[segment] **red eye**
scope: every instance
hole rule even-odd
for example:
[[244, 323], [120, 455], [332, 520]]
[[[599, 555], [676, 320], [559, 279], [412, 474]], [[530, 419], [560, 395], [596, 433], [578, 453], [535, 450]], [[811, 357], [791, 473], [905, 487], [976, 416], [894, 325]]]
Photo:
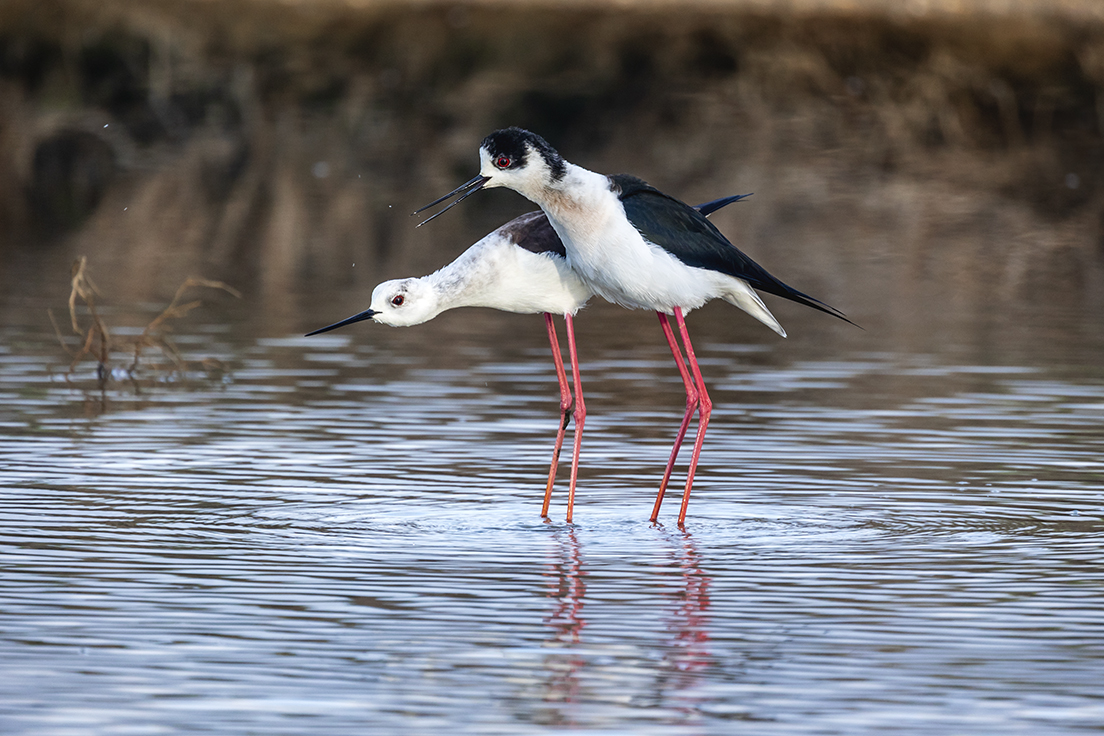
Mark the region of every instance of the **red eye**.
[[390, 301], [394, 306], [399, 307], [403, 305], [404, 301], [404, 295], [397, 295]]
[[502, 169], [506, 169], [511, 165], [512, 161], [508, 156], [503, 155], [496, 158], [495, 164], [498, 168]]

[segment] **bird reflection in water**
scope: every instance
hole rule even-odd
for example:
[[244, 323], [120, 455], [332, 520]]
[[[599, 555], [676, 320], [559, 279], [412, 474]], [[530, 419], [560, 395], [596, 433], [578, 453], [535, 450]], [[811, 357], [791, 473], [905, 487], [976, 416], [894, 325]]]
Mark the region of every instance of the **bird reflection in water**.
[[[620, 683], [631, 691], [648, 693], [649, 706], [667, 707], [691, 716], [697, 711], [689, 692], [698, 683], [703, 672], [714, 664], [709, 645], [708, 618], [710, 579], [702, 570], [701, 557], [689, 532], [681, 530], [667, 536], [669, 547], [668, 557], [652, 570], [654, 577], [640, 585], [639, 590], [659, 590], [666, 603], [661, 606], [660, 630], [649, 627], [646, 611], [656, 611], [655, 601], [643, 596], [630, 604], [645, 613], [637, 621], [639, 628], [620, 634], [634, 647], [642, 649], [639, 660], [652, 662], [650, 683]], [[548, 565], [546, 595], [556, 604], [545, 621], [553, 633], [545, 645], [555, 650], [546, 656], [544, 666], [548, 677], [542, 689], [542, 699], [548, 703], [568, 704], [603, 696], [593, 692], [587, 693], [579, 681], [586, 676], [591, 683], [604, 682], [613, 689], [621, 689], [609, 679], [610, 673], [586, 672], [600, 666], [592, 661], [602, 640], [588, 642], [582, 633], [587, 626], [584, 610], [588, 576], [576, 531], [573, 527], [554, 534], [559, 547]], [[535, 715], [539, 723], [572, 726], [572, 711], [554, 708]], [[599, 595], [598, 606], [607, 605]]]

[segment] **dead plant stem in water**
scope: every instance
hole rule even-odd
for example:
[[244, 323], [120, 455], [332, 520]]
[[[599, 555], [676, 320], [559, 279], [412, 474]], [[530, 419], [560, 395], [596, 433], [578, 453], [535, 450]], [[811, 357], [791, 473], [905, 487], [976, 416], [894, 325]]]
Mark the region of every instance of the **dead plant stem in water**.
[[[83, 255], [72, 265], [71, 280], [71, 291], [68, 302], [71, 325], [74, 333], [81, 337], [80, 346], [75, 352], [66, 343], [51, 309], [48, 313], [62, 348], [73, 358], [67, 374], [72, 372], [85, 357], [92, 356], [97, 360], [97, 376], [102, 388], [110, 374], [108, 366], [112, 348], [124, 348], [124, 343], [113, 339], [105, 323], [96, 310], [96, 297], [101, 294], [88, 274], [87, 258]], [[151, 321], [127, 349], [133, 353], [133, 358], [126, 370], [129, 377], [133, 378], [139, 367], [142, 351], [147, 348], [158, 348], [177, 370], [184, 372], [186, 364], [177, 348], [167, 336], [172, 329], [172, 321], [183, 317], [203, 303], [199, 300], [181, 301], [187, 291], [199, 287], [223, 290], [240, 299], [241, 293], [221, 281], [189, 277], [178, 288], [170, 304]], [[77, 312], [78, 301], [83, 302], [91, 318], [91, 324], [86, 328], [81, 327]]]

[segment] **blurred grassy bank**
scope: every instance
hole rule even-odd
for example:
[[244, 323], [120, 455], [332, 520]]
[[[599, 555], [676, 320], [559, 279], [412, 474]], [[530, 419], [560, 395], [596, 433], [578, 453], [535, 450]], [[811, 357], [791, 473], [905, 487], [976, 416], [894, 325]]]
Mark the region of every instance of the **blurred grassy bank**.
[[10, 275], [86, 253], [117, 296], [163, 298], [191, 273], [226, 280], [277, 305], [306, 283], [367, 290], [380, 279], [436, 269], [480, 235], [529, 207], [512, 193], [489, 191], [430, 227], [415, 230], [409, 212], [473, 175], [478, 141], [493, 128], [516, 123], [543, 134], [571, 160], [602, 172], [630, 171], [691, 202], [753, 190], [748, 206], [717, 216], [722, 228], [767, 267], [866, 321], [906, 322], [927, 309], [981, 310], [1039, 295], [1089, 310], [1102, 307], [1100, 265], [1104, 244], [1104, 26], [1091, 3], [974, 3], [979, 12], [953, 12], [961, 3], [911, 3], [912, 13], [884, 3], [524, 4], [7, 0], [0, 9], [0, 263]]

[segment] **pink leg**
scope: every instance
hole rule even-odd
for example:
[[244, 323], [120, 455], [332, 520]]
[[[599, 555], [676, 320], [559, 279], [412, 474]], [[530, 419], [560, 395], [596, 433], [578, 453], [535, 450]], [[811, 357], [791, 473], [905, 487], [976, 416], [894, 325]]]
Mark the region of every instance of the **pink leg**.
[[564, 314], [565, 319], [575, 393], [574, 420], [575, 424], [574, 433], [574, 441], [566, 522], [572, 523], [573, 508], [582, 436], [586, 413], [582, 390], [573, 324], [573, 317], [569, 314]]
[[[654, 524], [657, 520], [661, 505], [679, 452], [691, 419], [699, 404], [697, 390], [686, 367], [682, 353], [677, 343], [666, 314], [657, 312], [662, 328], [683, 381], [686, 394], [686, 410], [666, 468], [650, 519]], [[681, 312], [676, 313], [680, 315], [681, 320]]]
[[700, 409], [699, 416], [699, 424], [678, 519], [678, 524], [680, 528], [684, 523], [693, 481], [699, 459], [711, 413], [712, 403], [707, 393], [703, 378], [692, 346], [682, 312], [679, 307], [675, 307], [674, 312], [688, 360], [698, 389]]
[[[573, 403], [565, 371], [559, 344], [551, 314], [545, 313], [545, 318], [559, 383], [561, 395], [561, 419], [558, 430], [541, 513], [542, 517], [547, 518], [552, 491], [557, 471], [559, 458], [566, 428], [571, 418]], [[572, 478], [572, 489], [574, 486], [574, 468]]]

